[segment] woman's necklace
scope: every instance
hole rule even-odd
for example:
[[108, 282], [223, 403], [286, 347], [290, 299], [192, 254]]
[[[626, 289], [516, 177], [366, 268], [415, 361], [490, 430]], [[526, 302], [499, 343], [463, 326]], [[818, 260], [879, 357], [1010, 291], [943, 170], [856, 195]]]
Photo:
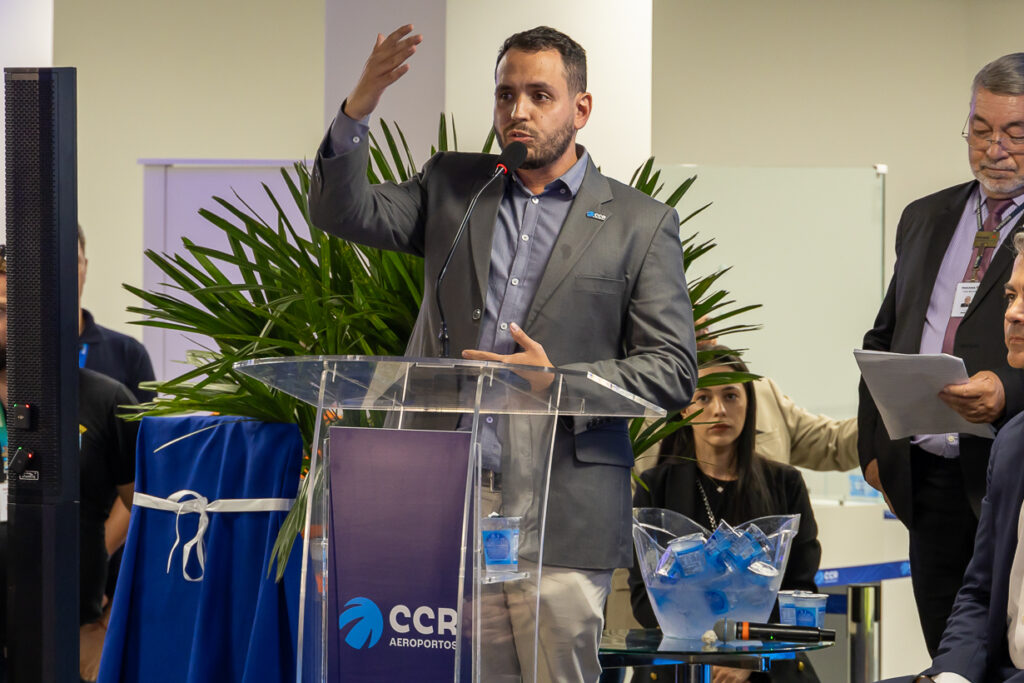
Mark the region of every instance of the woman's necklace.
[[696, 477], [695, 478], [712, 530], [717, 526], [717, 519], [713, 511], [710, 500], [706, 490], [703, 485], [701, 479], [706, 478], [715, 488], [716, 493], [719, 494], [716, 507], [720, 507], [721, 501], [721, 496], [725, 491], [727, 485], [733, 483], [733, 479], [724, 481], [713, 478], [702, 470], [698, 468]]
[[[699, 478], [695, 479], [702, 498], [709, 521], [711, 530], [714, 531], [717, 526], [715, 516], [712, 511], [709, 499]], [[721, 488], [718, 490], [721, 492]]]
[[725, 482], [717, 479], [713, 477], [706, 473], [703, 473], [706, 478], [715, 486], [718, 493], [723, 493], [725, 488]]

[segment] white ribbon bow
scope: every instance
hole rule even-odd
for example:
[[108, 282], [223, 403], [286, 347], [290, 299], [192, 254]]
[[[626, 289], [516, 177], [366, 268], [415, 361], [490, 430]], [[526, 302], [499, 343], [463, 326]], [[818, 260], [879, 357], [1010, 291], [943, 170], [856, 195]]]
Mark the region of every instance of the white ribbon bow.
[[[181, 490], [172, 494], [165, 499], [138, 492], [134, 493], [133, 504], [142, 507], [176, 513], [175, 526], [176, 539], [169, 554], [166, 573], [170, 572], [174, 553], [180, 542], [179, 522], [181, 515], [194, 513], [200, 516], [198, 527], [195, 536], [183, 545], [182, 568], [184, 579], [191, 582], [202, 581], [205, 573], [205, 533], [209, 525], [208, 512], [244, 512], [289, 511], [295, 499], [271, 498], [249, 499], [222, 499], [209, 502], [207, 498], [194, 491], [188, 490]], [[187, 565], [194, 550], [201, 570], [198, 577], [189, 576]], [[188, 500], [181, 500], [189, 496]]]

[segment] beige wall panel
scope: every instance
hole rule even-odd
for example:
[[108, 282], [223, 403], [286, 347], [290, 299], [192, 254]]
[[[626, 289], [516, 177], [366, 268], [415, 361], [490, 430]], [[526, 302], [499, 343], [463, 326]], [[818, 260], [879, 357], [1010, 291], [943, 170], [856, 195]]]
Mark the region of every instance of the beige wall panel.
[[654, 153], [663, 161], [780, 166], [837, 166], [888, 163], [886, 265], [891, 270], [893, 235], [902, 208], [913, 199], [969, 178], [965, 145], [958, 136], [967, 112], [970, 80], [977, 68], [993, 57], [1022, 47], [1012, 28], [1024, 22], [1024, 4], [1008, 2], [968, 2], [964, 0], [865, 0], [861, 2], [781, 0], [765, 3], [746, 0], [657, 0], [654, 4]]
[[179, 0], [171, 3], [148, 0], [97, 0], [90, 2], [56, 0], [54, 12], [54, 65], [78, 67], [79, 217], [87, 232], [90, 267], [84, 302], [101, 323], [140, 336], [138, 327], [126, 325], [125, 307], [137, 302], [121, 288], [121, 282], [142, 283], [142, 168], [136, 163], [139, 158], [169, 157], [310, 159], [323, 132], [324, 42], [324, 0], [289, 3], [272, 0]]

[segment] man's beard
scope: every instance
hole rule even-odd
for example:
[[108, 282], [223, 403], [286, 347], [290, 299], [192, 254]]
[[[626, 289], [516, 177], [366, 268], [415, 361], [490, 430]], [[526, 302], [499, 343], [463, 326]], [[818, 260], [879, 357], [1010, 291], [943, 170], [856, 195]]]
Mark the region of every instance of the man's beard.
[[1020, 191], [1024, 186], [1024, 178], [1016, 174], [1012, 176], [1003, 178], [992, 178], [983, 174], [980, 168], [977, 170], [972, 170], [974, 175], [989, 196], [996, 195], [1014, 196], [1020, 193]]
[[[555, 162], [564, 154], [572, 140], [575, 130], [572, 119], [562, 129], [545, 138], [534, 137], [537, 147], [529, 150], [527, 160], [519, 167], [525, 170], [532, 170], [545, 167]], [[527, 131], [532, 135], [534, 131]]]

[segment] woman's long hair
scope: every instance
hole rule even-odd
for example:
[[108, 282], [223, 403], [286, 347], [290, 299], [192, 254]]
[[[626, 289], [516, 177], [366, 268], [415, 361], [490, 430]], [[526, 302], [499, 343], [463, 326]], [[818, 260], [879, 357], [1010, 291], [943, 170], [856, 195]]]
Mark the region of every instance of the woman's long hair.
[[[737, 478], [735, 493], [725, 511], [725, 517], [734, 525], [762, 516], [772, 514], [764, 460], [755, 453], [756, 421], [756, 402], [752, 382], [742, 383], [747, 401], [744, 425], [736, 441], [735, 463]], [[662, 441], [658, 463], [678, 462], [682, 459], [696, 461], [693, 428], [687, 424]], [[710, 349], [718, 353], [709, 366], [724, 366], [738, 372], [750, 372], [744, 362], [724, 347], [716, 346]]]

